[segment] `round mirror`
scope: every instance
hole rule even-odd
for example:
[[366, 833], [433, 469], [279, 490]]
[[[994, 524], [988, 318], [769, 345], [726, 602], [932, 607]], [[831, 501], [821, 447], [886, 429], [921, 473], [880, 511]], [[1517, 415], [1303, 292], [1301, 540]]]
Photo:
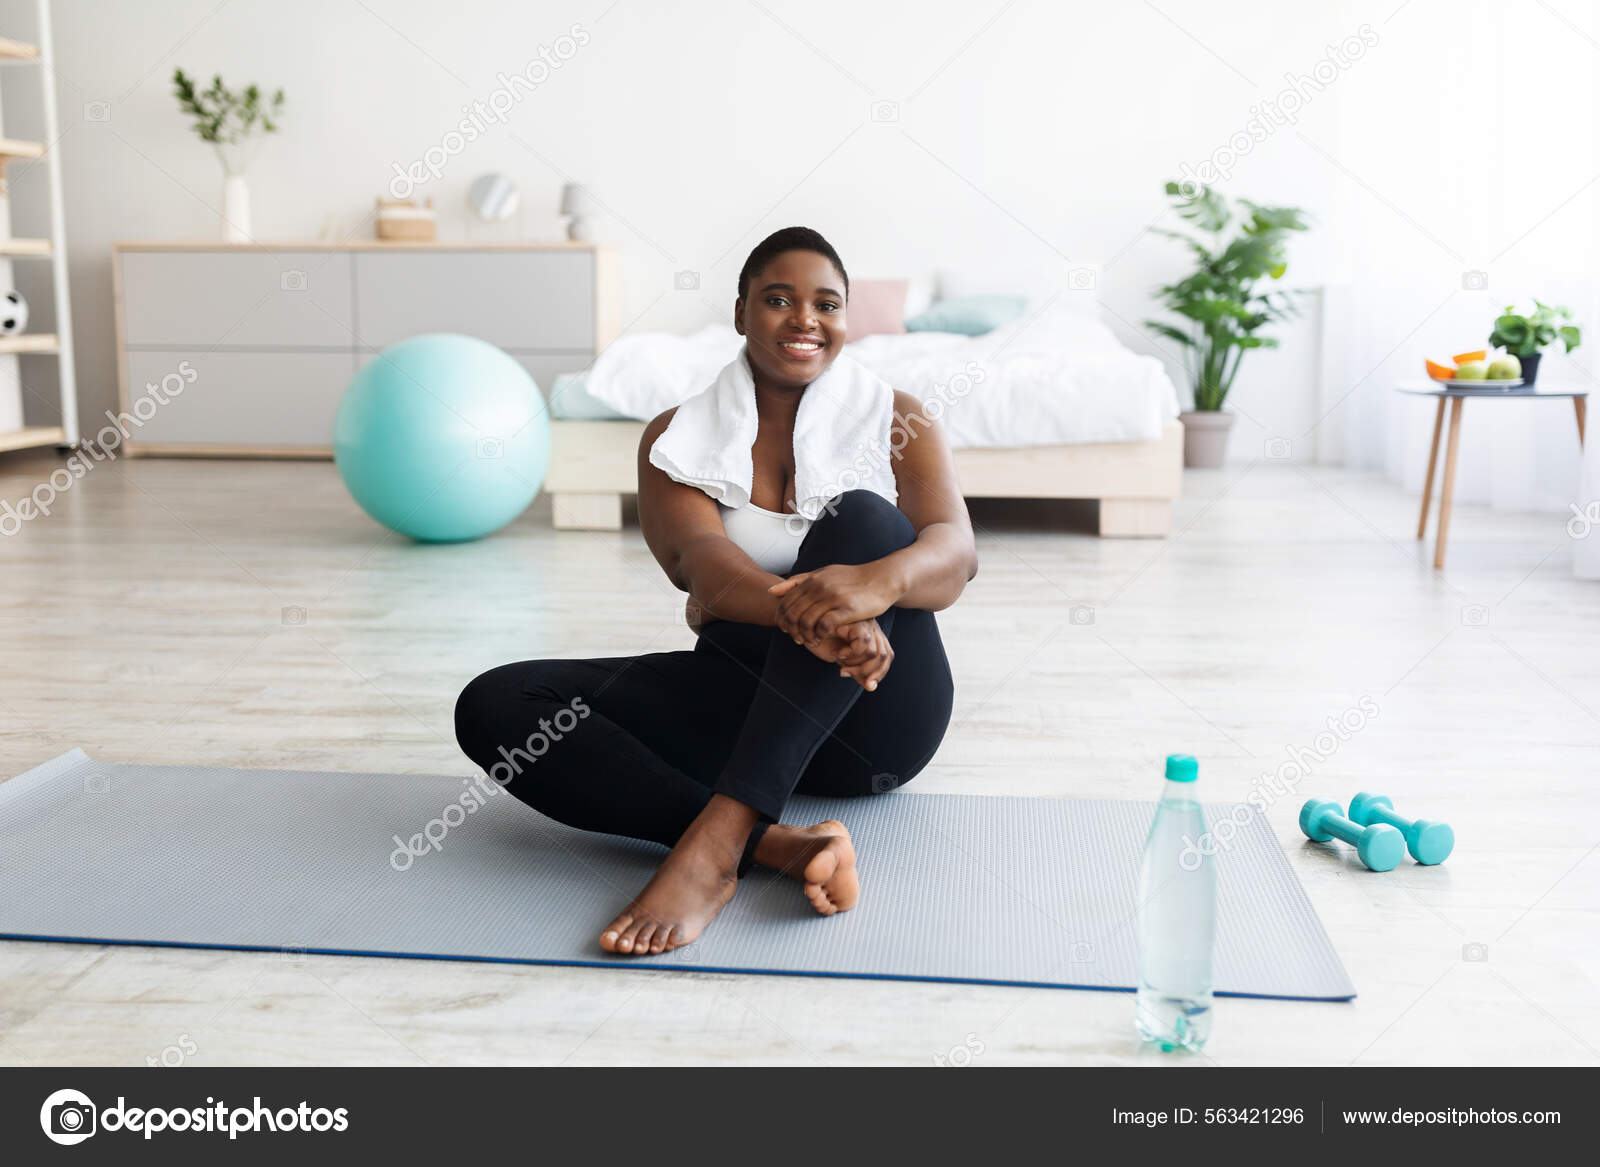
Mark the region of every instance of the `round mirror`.
[[468, 201], [474, 212], [481, 219], [488, 222], [504, 221], [517, 213], [520, 203], [520, 193], [515, 183], [503, 174], [491, 173], [480, 176], [472, 182], [468, 192]]

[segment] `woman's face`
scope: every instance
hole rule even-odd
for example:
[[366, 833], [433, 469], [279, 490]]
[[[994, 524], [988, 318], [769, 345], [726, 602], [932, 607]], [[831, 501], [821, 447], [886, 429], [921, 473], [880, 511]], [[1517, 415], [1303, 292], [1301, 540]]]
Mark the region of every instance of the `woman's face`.
[[774, 387], [800, 389], [813, 382], [831, 365], [845, 342], [846, 326], [844, 280], [829, 259], [811, 250], [793, 250], [780, 253], [750, 279], [746, 296], [735, 302], [734, 327], [746, 337], [751, 367], [759, 380]]

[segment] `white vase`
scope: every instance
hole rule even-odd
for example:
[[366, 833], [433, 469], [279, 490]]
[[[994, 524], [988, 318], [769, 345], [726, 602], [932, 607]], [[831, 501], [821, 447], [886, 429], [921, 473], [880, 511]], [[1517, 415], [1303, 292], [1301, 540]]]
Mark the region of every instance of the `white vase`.
[[251, 241], [250, 196], [245, 176], [241, 173], [230, 173], [225, 176], [221, 217], [222, 235], [224, 241], [237, 243]]

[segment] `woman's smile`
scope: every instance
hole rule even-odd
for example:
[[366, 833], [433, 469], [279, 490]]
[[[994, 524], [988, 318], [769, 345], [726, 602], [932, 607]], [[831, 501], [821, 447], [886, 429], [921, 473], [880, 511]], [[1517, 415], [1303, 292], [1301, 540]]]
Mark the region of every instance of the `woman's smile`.
[[796, 336], [792, 337], [780, 337], [777, 343], [780, 353], [787, 358], [800, 362], [806, 362], [814, 360], [821, 355], [826, 346], [826, 341], [821, 336]]

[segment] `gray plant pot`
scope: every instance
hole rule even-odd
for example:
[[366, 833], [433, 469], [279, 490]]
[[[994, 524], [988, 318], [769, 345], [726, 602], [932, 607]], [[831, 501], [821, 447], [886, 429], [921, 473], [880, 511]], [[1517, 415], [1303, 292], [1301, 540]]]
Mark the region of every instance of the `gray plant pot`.
[[1186, 467], [1214, 469], [1223, 466], [1230, 429], [1234, 422], [1234, 415], [1219, 411], [1187, 411], [1179, 415], [1184, 428], [1184, 461]]

